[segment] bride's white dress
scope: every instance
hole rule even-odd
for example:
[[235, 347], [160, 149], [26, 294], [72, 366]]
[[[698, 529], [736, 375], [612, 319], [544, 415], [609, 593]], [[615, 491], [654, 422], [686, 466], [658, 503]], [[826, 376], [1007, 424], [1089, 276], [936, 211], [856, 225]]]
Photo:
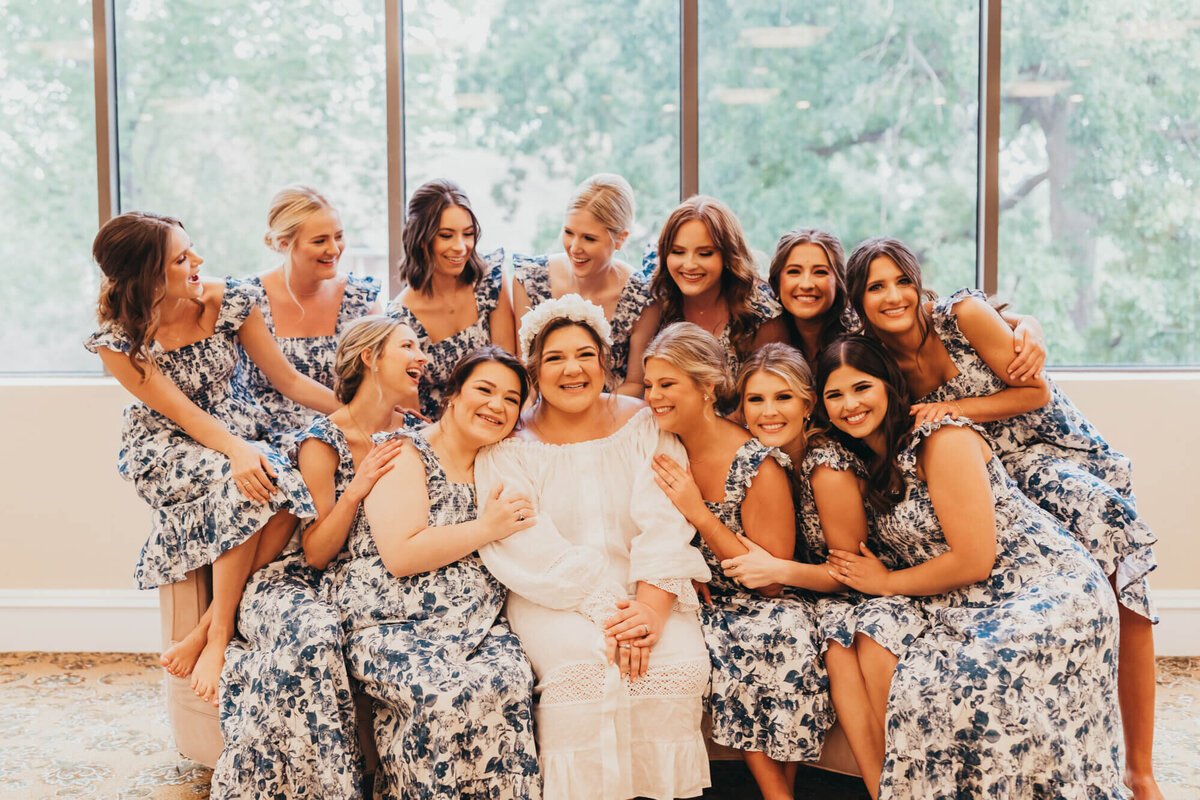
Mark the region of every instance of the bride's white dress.
[[[485, 564], [510, 590], [506, 613], [533, 666], [536, 678], [536, 731], [546, 800], [605, 800], [635, 797], [666, 798], [698, 796], [711, 783], [700, 721], [710, 665], [696, 611], [698, 605], [690, 580], [707, 581], [711, 575], [699, 551], [690, 545], [694, 531], [654, 482], [650, 462], [658, 451], [686, 464], [686, 452], [674, 436], [661, 432], [645, 408], [614, 433], [602, 439], [563, 445], [509, 439], [481, 452], [475, 466], [477, 497], [485, 498], [498, 482], [508, 491], [530, 494], [539, 509], [537, 525], [479, 550]], [[644, 677], [623, 682], [615, 665], [607, 663], [602, 622], [615, 614], [615, 600], [635, 596], [639, 580], [678, 595]]]

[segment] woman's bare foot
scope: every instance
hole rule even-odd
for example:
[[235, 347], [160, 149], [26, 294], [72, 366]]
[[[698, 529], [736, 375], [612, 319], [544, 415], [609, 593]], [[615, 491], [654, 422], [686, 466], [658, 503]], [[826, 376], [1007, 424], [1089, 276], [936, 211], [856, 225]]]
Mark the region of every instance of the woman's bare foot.
[[1134, 800], [1164, 800], [1164, 796], [1159, 788], [1153, 775], [1136, 775], [1126, 770], [1124, 777], [1124, 784], [1132, 791]]
[[191, 686], [196, 695], [215, 706], [218, 704], [218, 692], [221, 674], [225, 659], [225, 650], [229, 639], [218, 636], [214, 637], [211, 632], [195, 665], [192, 675]]
[[199, 624], [180, 641], [176, 643], [163, 653], [159, 660], [169, 674], [178, 678], [183, 678], [190, 675], [207, 641], [207, 624]]

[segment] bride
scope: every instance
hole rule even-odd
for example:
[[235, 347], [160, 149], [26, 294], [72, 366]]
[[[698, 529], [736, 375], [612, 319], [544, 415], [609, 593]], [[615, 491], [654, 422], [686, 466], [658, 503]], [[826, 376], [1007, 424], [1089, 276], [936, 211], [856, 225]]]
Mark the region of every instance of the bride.
[[692, 580], [708, 581], [710, 574], [699, 551], [690, 545], [694, 531], [654, 482], [652, 460], [660, 452], [683, 464], [686, 454], [676, 438], [659, 431], [642, 400], [608, 393], [611, 332], [601, 308], [573, 294], [543, 302], [525, 316], [519, 334], [538, 401], [522, 416], [523, 426], [509, 439], [479, 453], [475, 477], [478, 497], [488, 496], [497, 485], [533, 499], [537, 509], [536, 525], [479, 550], [485, 564], [510, 590], [507, 615], [533, 665], [536, 681], [535, 724], [546, 800], [695, 797], [709, 784], [708, 760], [700, 731], [701, 703], [710, 667], [698, 619]]

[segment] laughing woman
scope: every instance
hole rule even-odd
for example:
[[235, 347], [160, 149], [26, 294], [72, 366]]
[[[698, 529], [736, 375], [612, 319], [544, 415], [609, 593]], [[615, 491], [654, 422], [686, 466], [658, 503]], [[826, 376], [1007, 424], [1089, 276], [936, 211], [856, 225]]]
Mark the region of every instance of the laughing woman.
[[448, 376], [462, 356], [474, 349], [493, 344], [511, 353], [516, 347], [510, 295], [502, 274], [502, 250], [485, 260], [475, 249], [482, 231], [464, 191], [451, 181], [440, 178], [421, 185], [410, 198], [403, 232], [404, 258], [399, 267], [399, 277], [408, 284], [387, 306], [387, 313], [402, 320], [416, 331], [423, 351], [430, 358], [421, 385], [421, 413], [431, 421], [437, 418]]
[[[665, 454], [654, 461], [657, 484], [698, 531], [696, 542], [714, 574], [707, 587], [712, 601], [701, 605], [700, 616], [712, 664], [711, 686], [705, 703], [712, 717], [712, 741], [741, 751], [765, 800], [791, 799], [797, 762], [817, 760], [833, 718], [814, 598], [793, 593], [780, 594], [778, 585], [752, 592], [719, 571], [721, 561], [746, 553], [749, 541], [770, 555], [790, 560], [795, 548], [795, 521], [785, 469], [791, 463], [783, 453], [750, 436], [744, 428], [717, 415], [716, 406], [732, 392], [723, 349], [711, 335], [687, 322], [670, 325], [652, 340], [645, 354], [646, 399], [660, 428], [678, 436], [686, 449], [690, 468], [686, 470]], [[841, 588], [824, 573], [821, 581], [827, 588]]]
[[[544, 302], [524, 317], [521, 330], [522, 349], [539, 395], [517, 435], [480, 454], [475, 477], [482, 497], [501, 487], [527, 495], [539, 511], [535, 527], [480, 549], [486, 566], [510, 589], [507, 614], [531, 661], [536, 677], [538, 743], [547, 800], [616, 800], [638, 796], [656, 798], [697, 797], [709, 783], [708, 760], [700, 730], [702, 696], [709, 679], [709, 661], [697, 616], [692, 579], [707, 580], [710, 574], [700, 553], [689, 544], [694, 531], [655, 484], [651, 463], [656, 453], [668, 453], [681, 463], [685, 457], [675, 437], [660, 432], [641, 400], [603, 392], [609, 366], [610, 328], [601, 308], [574, 294]], [[637, 633], [618, 647], [617, 634]]]
[[902, 654], [891, 678], [887, 712], [887, 752], [879, 788], [880, 798], [975, 797], [1121, 797], [1115, 681], [1116, 603], [1100, 569], [1078, 542], [1018, 490], [987, 441], [968, 420], [927, 420], [910, 433], [904, 377], [878, 341], [862, 336], [838, 339], [821, 353], [815, 383], [822, 399], [817, 413], [845, 445], [871, 463], [867, 484], [875, 515], [875, 533], [903, 568], [889, 569], [863, 545], [858, 553], [832, 549], [829, 561], [838, 579], [865, 594], [923, 596], [928, 626]]
[[[472, 479], [478, 450], [507, 436], [518, 419], [529, 386], [521, 364], [510, 355], [490, 345], [465, 356], [448, 376], [440, 421], [420, 431], [410, 428], [383, 438], [379, 446], [370, 450], [362, 424], [375, 429], [414, 386], [423, 358], [407, 326], [400, 326], [377, 353], [363, 350], [343, 392], [354, 394], [337, 424], [311, 428], [317, 470], [325, 488], [316, 492], [328, 503], [332, 481], [340, 498], [323, 520], [329, 527], [306, 538], [306, 551], [320, 560], [341, 552], [327, 574], [327, 587], [342, 613], [349, 670], [373, 702], [373, 730], [381, 762], [375, 780], [376, 799], [451, 797], [533, 800], [541, 795], [532, 725], [532, 672], [521, 646], [503, 618], [504, 588], [484, 567], [476, 551], [482, 545], [530, 526], [536, 518], [529, 499], [495, 489], [478, 510]], [[379, 466], [380, 454], [402, 442], [389, 471]], [[367, 492], [361, 513], [357, 500]], [[360, 485], [358, 471], [368, 474]]]
[[1112, 582], [1120, 607], [1120, 700], [1128, 763], [1126, 780], [1138, 800], [1161, 798], [1152, 770], [1155, 670], [1152, 625], [1157, 620], [1147, 577], [1156, 564], [1152, 548], [1156, 538], [1138, 514], [1132, 488], [1132, 467], [1129, 459], [1112, 448], [1058, 387], [1042, 375], [1025, 381], [1009, 377], [1012, 335], [977, 293], [963, 289], [944, 299], [929, 301], [922, 287], [920, 266], [912, 252], [895, 239], [871, 239], [858, 245], [846, 266], [849, 295], [868, 332], [878, 337], [900, 364], [914, 397], [919, 399], [914, 407], [918, 422], [945, 414], [964, 416], [983, 424], [1004, 465], [1023, 492], [1056, 517], [1089, 551]]

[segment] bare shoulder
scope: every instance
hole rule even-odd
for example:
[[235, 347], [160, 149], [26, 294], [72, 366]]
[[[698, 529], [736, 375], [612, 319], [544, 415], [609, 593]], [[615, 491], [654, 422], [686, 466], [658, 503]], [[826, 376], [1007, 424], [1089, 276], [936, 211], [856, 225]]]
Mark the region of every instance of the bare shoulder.
[[971, 427], [947, 424], [931, 433], [922, 443], [918, 452], [918, 466], [926, 472], [931, 465], [944, 463], [961, 464], [972, 462], [979, 458], [986, 462], [991, 458], [991, 449], [986, 440]]
[[626, 395], [616, 394], [608, 394], [603, 396], [609, 404], [616, 418], [616, 427], [622, 427], [647, 405], [643, 399]]

